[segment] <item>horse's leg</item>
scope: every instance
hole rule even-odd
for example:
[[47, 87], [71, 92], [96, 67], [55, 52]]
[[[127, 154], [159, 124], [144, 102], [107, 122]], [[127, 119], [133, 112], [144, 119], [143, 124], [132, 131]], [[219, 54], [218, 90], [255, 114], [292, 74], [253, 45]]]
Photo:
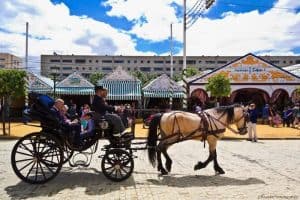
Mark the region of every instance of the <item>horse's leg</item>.
[[213, 160], [214, 160], [215, 155], [213, 151], [212, 153], [210, 150], [209, 155], [206, 161], [204, 162], [199, 161], [194, 167], [194, 170], [198, 170], [204, 168]]
[[214, 169], [216, 173], [221, 174], [225, 174], [224, 170], [219, 166], [217, 159], [217, 153], [215, 149], [214, 163]]
[[166, 146], [166, 147], [162, 149], [162, 152], [166, 160], [166, 163], [165, 163], [167, 171], [170, 172], [171, 170], [172, 164], [172, 160], [169, 156], [167, 152], [167, 149], [171, 146]]
[[163, 148], [164, 150], [164, 147], [162, 143], [160, 142], [157, 149], [157, 161], [158, 163], [157, 170], [161, 172], [161, 175], [165, 175], [169, 173], [164, 169], [164, 168], [162, 164], [161, 156], [162, 150]]
[[215, 149], [216, 151], [217, 138], [215, 136], [211, 135], [210, 134], [207, 138], [207, 141], [209, 145], [209, 155], [206, 161], [204, 162], [199, 161], [194, 167], [194, 170], [198, 170], [206, 167], [211, 161], [215, 159], [216, 153]]

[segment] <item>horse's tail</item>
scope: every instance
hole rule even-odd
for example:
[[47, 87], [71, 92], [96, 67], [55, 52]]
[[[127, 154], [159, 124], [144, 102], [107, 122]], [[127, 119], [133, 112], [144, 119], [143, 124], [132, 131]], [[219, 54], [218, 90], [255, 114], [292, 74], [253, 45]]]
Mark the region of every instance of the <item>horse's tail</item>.
[[160, 123], [160, 121], [162, 114], [160, 113], [156, 113], [158, 114], [155, 114], [150, 122], [149, 128], [147, 141], [148, 153], [149, 160], [151, 164], [152, 164], [154, 168], [156, 164], [156, 149], [158, 136], [157, 131], [158, 127]]

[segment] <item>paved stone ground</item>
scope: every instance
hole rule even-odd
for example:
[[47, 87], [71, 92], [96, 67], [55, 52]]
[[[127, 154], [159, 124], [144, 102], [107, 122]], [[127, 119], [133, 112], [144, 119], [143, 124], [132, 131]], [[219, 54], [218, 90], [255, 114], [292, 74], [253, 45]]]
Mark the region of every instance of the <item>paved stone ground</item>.
[[213, 166], [211, 163], [207, 168], [197, 171], [193, 171], [193, 167], [196, 162], [200, 160], [204, 161], [207, 157], [207, 146], [204, 150], [201, 142], [190, 141], [174, 145], [169, 151], [170, 155], [173, 159], [173, 172], [168, 176], [160, 177], [156, 171], [148, 162], [146, 151], [140, 151], [135, 154], [139, 157], [135, 159], [135, 170], [132, 176], [124, 182], [116, 183], [107, 180], [101, 172], [100, 159], [95, 156], [89, 168], [71, 168], [66, 165], [55, 179], [43, 185], [31, 185], [21, 182], [12, 171], [10, 163], [10, 158], [11, 150], [16, 141], [9, 141], [0, 141], [0, 199], [82, 199], [86, 200], [91, 199], [179, 199], [289, 199], [300, 199], [300, 140], [292, 140], [260, 141], [257, 143], [253, 143], [245, 141], [221, 141], [218, 145], [218, 157], [220, 165], [225, 170], [226, 174], [221, 176], [214, 174]]

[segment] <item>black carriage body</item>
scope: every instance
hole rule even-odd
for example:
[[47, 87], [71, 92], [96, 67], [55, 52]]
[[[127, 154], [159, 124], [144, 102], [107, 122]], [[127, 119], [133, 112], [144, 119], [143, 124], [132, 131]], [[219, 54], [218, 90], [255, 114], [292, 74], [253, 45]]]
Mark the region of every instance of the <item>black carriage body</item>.
[[[11, 160], [12, 167], [16, 175], [25, 182], [33, 184], [39, 184], [44, 183], [54, 178], [58, 174], [61, 169], [63, 164], [69, 162], [70, 166], [77, 166], [70, 163], [70, 160], [73, 155], [79, 154], [89, 149], [92, 149], [90, 155], [96, 152], [98, 145], [98, 140], [104, 138], [109, 140], [109, 145], [104, 146], [103, 150], [105, 151], [101, 165], [103, 173], [107, 178], [113, 181], [121, 181], [127, 179], [133, 171], [134, 163], [132, 156], [131, 143], [131, 139], [123, 138], [119, 138], [119, 139], [112, 137], [110, 124], [104, 117], [93, 113], [93, 119], [95, 122], [95, 135], [85, 139], [83, 143], [79, 146], [74, 144], [74, 135], [71, 129], [60, 123], [50, 110], [54, 103], [53, 99], [47, 96], [33, 93], [30, 97], [33, 103], [30, 108], [25, 113], [30, 119], [40, 121], [42, 130], [40, 132], [32, 133], [23, 137], [17, 142], [12, 151]], [[29, 162], [26, 164], [22, 164], [22, 162]]]

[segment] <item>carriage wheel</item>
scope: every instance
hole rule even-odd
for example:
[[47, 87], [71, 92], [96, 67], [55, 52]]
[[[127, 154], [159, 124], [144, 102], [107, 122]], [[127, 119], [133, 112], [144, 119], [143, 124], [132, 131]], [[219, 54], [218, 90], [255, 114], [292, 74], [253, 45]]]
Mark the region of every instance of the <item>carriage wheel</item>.
[[62, 167], [63, 161], [63, 150], [59, 144], [59, 141], [53, 136], [48, 134], [38, 133], [32, 133], [20, 139], [15, 145], [12, 152], [11, 157], [11, 161], [12, 167], [15, 173], [19, 178], [28, 183], [35, 184], [39, 184], [44, 183], [54, 178], [58, 174]]
[[132, 157], [130, 153], [124, 150], [120, 149], [113, 149], [107, 151], [102, 160], [101, 165], [102, 171], [105, 176], [109, 179], [115, 182], [123, 181], [124, 180], [128, 178], [132, 174], [134, 167], [134, 162]]

